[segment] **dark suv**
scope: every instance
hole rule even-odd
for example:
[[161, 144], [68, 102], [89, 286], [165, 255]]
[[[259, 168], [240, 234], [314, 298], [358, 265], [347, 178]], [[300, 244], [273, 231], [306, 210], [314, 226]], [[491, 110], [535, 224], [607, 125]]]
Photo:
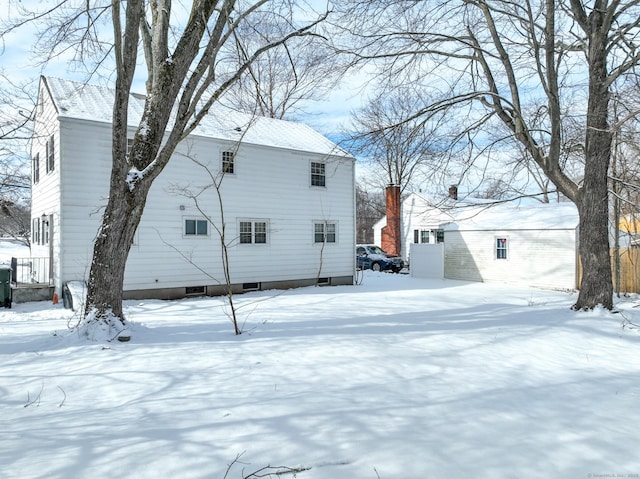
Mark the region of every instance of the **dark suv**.
[[404, 262], [402, 258], [389, 256], [386, 252], [376, 245], [356, 245], [356, 253], [357, 269], [371, 269], [374, 271], [392, 271], [396, 273], [400, 272], [404, 266]]

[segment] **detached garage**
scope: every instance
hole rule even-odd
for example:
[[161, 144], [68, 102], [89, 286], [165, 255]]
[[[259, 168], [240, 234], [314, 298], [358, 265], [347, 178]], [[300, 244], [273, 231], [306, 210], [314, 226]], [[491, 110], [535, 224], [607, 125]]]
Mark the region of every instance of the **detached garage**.
[[577, 285], [577, 231], [579, 222], [577, 210], [573, 203], [557, 203], [551, 204], [515, 205], [511, 204], [493, 205], [477, 205], [460, 208], [453, 222], [445, 227], [444, 255], [444, 277], [450, 279], [487, 282], [496, 282], [555, 289], [575, 289]]

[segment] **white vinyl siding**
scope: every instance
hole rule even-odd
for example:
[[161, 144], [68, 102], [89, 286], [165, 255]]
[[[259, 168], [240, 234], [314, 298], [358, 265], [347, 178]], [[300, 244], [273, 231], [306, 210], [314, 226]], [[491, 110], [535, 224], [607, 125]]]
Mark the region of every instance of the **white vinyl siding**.
[[[222, 262], [222, 234], [227, 245], [233, 284], [316, 279], [321, 269], [323, 278], [352, 277], [354, 269], [353, 246], [355, 242], [354, 158], [243, 143], [238, 147], [238, 143], [193, 135], [180, 144], [176, 153], [152, 186], [127, 262], [124, 285], [124, 292], [175, 287], [194, 287], [213, 284], [224, 277]], [[66, 281], [88, 279], [94, 242], [108, 197], [111, 165], [111, 128], [109, 123], [62, 117], [58, 127], [53, 106], [45, 100], [43, 116], [49, 123], [38, 131], [42, 142], [33, 148], [32, 157], [38, 152], [44, 158], [46, 147], [45, 139], [54, 133], [57, 141], [54, 172], [41, 176], [39, 184], [33, 188], [33, 219], [51, 214], [57, 289]], [[311, 226], [315, 218], [323, 218], [329, 210], [332, 221], [341, 225], [339, 242], [321, 253], [314, 245]], [[221, 230], [221, 208], [216, 191], [204, 169], [194, 164], [192, 158], [202, 163], [214, 176], [220, 173], [222, 151], [234, 151], [234, 175], [223, 178], [220, 188], [226, 228]], [[309, 188], [311, 161], [325, 166], [325, 188]], [[207, 235], [185, 235], [185, 219], [201, 219], [208, 218]], [[238, 238], [240, 221], [252, 221], [253, 245], [241, 245]], [[192, 199], [179, 192], [182, 187], [198, 195], [200, 211]], [[32, 256], [48, 256], [48, 246], [38, 246], [32, 249]], [[263, 233], [261, 223], [266, 223]]]
[[[445, 278], [472, 281], [499, 282], [538, 287], [564, 289], [575, 288], [576, 256], [576, 229], [550, 230], [473, 231], [462, 231], [450, 230], [446, 231], [445, 252]], [[507, 260], [497, 260], [497, 238], [507, 238]]]

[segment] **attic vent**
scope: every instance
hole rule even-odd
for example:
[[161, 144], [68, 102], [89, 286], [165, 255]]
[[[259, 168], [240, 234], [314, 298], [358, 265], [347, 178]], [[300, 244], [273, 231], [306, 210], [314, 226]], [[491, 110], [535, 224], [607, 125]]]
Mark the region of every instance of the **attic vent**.
[[205, 294], [205, 286], [193, 286], [189, 287], [185, 287], [185, 294], [188, 295], [200, 295]]
[[260, 289], [260, 286], [258, 282], [251, 282], [247, 283], [243, 283], [243, 290], [246, 291], [255, 291]]

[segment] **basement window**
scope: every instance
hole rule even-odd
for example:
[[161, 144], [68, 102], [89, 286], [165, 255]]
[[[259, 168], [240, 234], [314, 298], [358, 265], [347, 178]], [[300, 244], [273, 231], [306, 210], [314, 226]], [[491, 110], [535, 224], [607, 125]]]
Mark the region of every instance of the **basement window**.
[[185, 287], [185, 294], [188, 295], [201, 295], [205, 294], [205, 286], [193, 286], [189, 287]]
[[257, 282], [249, 282], [247, 283], [243, 283], [242, 288], [243, 286], [243, 291], [256, 291], [260, 289], [260, 284]]
[[318, 278], [317, 283], [317, 285], [321, 286], [322, 285], [329, 285], [330, 283], [330, 278], [326, 277], [321, 277], [323, 278]]

